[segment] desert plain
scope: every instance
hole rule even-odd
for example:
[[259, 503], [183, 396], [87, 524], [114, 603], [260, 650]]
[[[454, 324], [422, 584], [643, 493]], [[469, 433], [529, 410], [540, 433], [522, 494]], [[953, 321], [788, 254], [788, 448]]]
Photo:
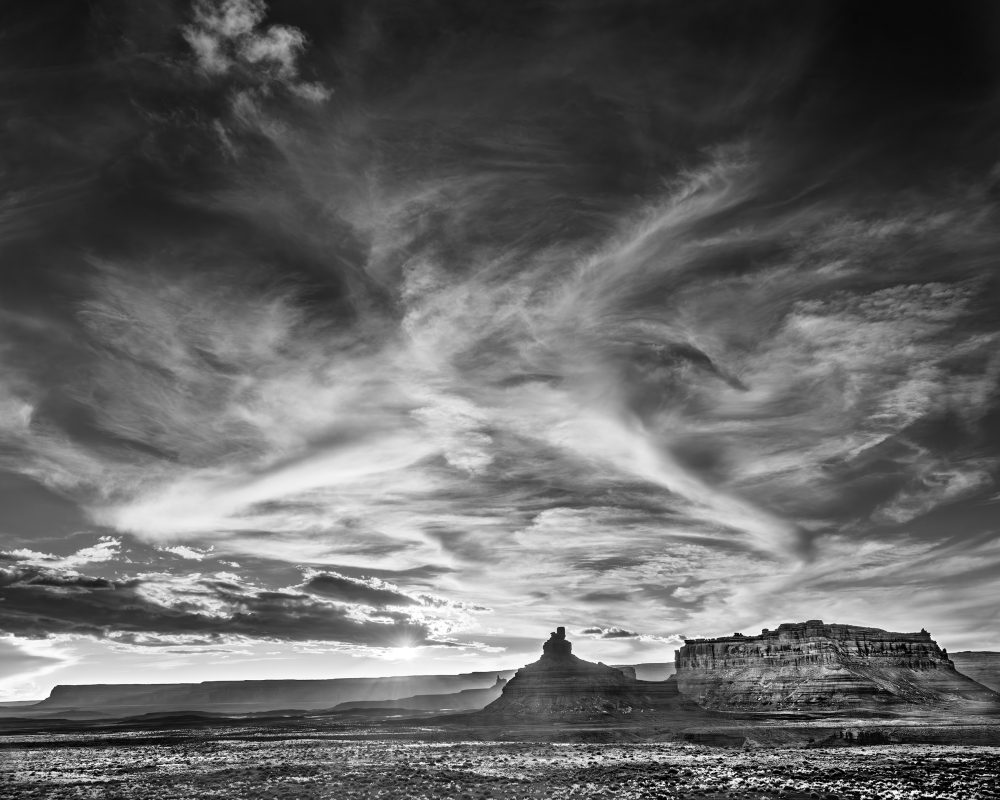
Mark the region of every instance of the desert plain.
[[737, 748], [688, 741], [606, 742], [519, 741], [515, 730], [509, 740], [465, 739], [437, 726], [343, 725], [335, 728], [293, 729], [245, 726], [54, 734], [44, 733], [0, 737], [0, 796], [6, 800], [99, 798], [109, 800], [232, 798], [413, 798], [458, 798], [462, 800], [540, 798], [673, 798], [773, 800], [985, 800], [998, 797], [1000, 760], [996, 746], [918, 743], [866, 745], [817, 742], [804, 746], [761, 748], [749, 740]]

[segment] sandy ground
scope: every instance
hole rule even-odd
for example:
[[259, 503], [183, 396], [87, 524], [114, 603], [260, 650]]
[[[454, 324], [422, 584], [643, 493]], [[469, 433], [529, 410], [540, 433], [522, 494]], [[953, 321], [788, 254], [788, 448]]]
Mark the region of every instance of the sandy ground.
[[228, 737], [222, 730], [201, 735], [188, 731], [156, 741], [124, 735], [62, 738], [25, 736], [0, 740], [0, 798], [34, 798], [184, 798], [463, 798], [700, 798], [823, 798], [986, 800], [999, 797], [1000, 750], [994, 747], [947, 745], [906, 745], [770, 750], [728, 750], [693, 744], [575, 744], [500, 742], [430, 742], [403, 738]]

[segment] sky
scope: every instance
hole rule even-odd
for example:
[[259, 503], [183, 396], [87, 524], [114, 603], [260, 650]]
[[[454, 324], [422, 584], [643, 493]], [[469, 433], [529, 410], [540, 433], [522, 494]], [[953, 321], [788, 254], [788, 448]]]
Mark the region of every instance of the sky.
[[671, 661], [683, 637], [716, 636], [808, 619], [930, 633], [949, 651], [1000, 649], [1000, 136], [1000, 7], [993, 3], [598, 0], [271, 0], [40, 0], [3, 4], [0, 27], [0, 700], [42, 698], [55, 683], [153, 682], [437, 673], [516, 667], [536, 658], [549, 631], [564, 624], [579, 656], [611, 663]]

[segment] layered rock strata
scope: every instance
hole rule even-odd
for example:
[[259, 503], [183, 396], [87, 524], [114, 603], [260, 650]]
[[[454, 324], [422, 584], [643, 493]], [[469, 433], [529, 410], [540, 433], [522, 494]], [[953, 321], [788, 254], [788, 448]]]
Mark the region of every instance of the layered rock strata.
[[680, 698], [674, 681], [637, 681], [631, 669], [622, 669], [587, 661], [572, 654], [572, 645], [566, 638], [564, 628], [560, 627], [543, 646], [543, 653], [540, 659], [518, 670], [504, 688], [501, 696], [484, 709], [484, 713], [542, 720], [576, 716], [590, 717], [611, 714], [624, 714], [673, 706], [683, 706], [697, 712], [697, 707]]
[[897, 704], [996, 703], [1000, 696], [959, 672], [927, 632], [899, 633], [851, 625], [825, 624], [819, 619], [800, 623], [784, 623], [775, 630], [764, 629], [759, 636], [734, 635], [715, 639], [689, 639], [676, 654], [676, 678], [680, 693], [707, 708], [729, 710], [781, 710], [813, 707], [838, 708], [867, 708]]

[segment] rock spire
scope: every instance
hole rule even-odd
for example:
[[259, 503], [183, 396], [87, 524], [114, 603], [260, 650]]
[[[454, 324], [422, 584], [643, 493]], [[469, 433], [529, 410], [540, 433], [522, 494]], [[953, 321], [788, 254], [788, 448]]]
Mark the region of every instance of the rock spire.
[[641, 709], [658, 708], [664, 703], [681, 702], [674, 681], [650, 682], [637, 681], [634, 677], [619, 669], [582, 659], [572, 654], [572, 643], [566, 639], [565, 627], [558, 627], [543, 644], [541, 658], [521, 668], [504, 688], [501, 696], [483, 710], [487, 714], [499, 714], [541, 721], [566, 717], [591, 717], [612, 714], [631, 714]]

